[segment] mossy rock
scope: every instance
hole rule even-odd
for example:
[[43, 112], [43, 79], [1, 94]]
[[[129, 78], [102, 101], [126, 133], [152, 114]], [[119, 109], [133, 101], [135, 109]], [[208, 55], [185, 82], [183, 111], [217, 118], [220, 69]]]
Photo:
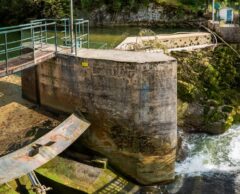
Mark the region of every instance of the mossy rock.
[[184, 81], [178, 80], [178, 95], [180, 98], [181, 99], [185, 101], [189, 102], [193, 101], [193, 98], [194, 100], [197, 94], [197, 88], [192, 84]]
[[221, 110], [222, 108], [222, 112], [229, 113], [231, 113], [234, 109], [234, 107], [229, 105], [226, 105], [222, 106]]
[[236, 114], [234, 116], [234, 123], [236, 124], [240, 123], [240, 106], [235, 109]]
[[216, 134], [221, 134], [225, 132], [226, 132], [227, 129], [226, 128], [225, 120], [219, 120], [221, 121], [213, 122], [209, 123], [204, 126], [204, 130], [202, 131], [210, 134], [218, 135]]
[[206, 104], [209, 106], [211, 106], [216, 107], [220, 105], [220, 103], [216, 100], [212, 99], [208, 99], [210, 100], [207, 100]]
[[240, 108], [234, 108], [233, 106], [225, 105], [224, 106], [216, 107], [212, 107], [208, 108], [208, 113], [205, 113], [205, 127], [207, 130], [207, 132], [214, 134], [220, 134], [226, 132], [233, 124], [238, 123], [240, 122]]
[[179, 98], [178, 100], [177, 109], [178, 125], [181, 126], [184, 124], [184, 120], [186, 115], [187, 110], [189, 106], [190, 105], [186, 102], [182, 102]]

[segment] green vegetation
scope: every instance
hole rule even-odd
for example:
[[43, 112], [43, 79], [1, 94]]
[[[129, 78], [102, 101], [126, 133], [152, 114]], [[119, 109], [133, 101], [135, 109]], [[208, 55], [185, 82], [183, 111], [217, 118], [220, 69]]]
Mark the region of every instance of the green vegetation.
[[[203, 109], [202, 114], [195, 117], [196, 119], [189, 115], [186, 116], [194, 122], [202, 125], [201, 131], [206, 131], [212, 133], [222, 133], [234, 124], [240, 121], [240, 84], [240, 68], [239, 64], [240, 60], [232, 50], [225, 46], [219, 46], [214, 50], [209, 49], [196, 52], [176, 52], [171, 54], [178, 60], [178, 98], [186, 105], [178, 111], [183, 115], [183, 109], [187, 110], [186, 103], [190, 106], [193, 104], [198, 104], [199, 109]], [[200, 116], [202, 117], [202, 122], [198, 121], [201, 120]]]
[[35, 194], [35, 191], [34, 193], [31, 187], [31, 183], [26, 175], [22, 177], [20, 179], [14, 180], [6, 184], [0, 186], [0, 193], [3, 194], [17, 194], [24, 193], [31, 194]]
[[[8, 24], [23, 23], [32, 18], [57, 18], [69, 16], [69, 0], [0, 0], [0, 24]], [[150, 3], [154, 3], [172, 7], [173, 9], [177, 8], [178, 11], [199, 12], [203, 12], [210, 4], [211, 6], [210, 0], [116, 0], [112, 1], [108, 0], [75, 0], [74, 3], [77, 15], [83, 13], [86, 17], [86, 14], [93, 11], [97, 8], [99, 8], [104, 5], [107, 7], [107, 11], [111, 13], [116, 13], [122, 10], [129, 11], [136, 11], [143, 7], [147, 7]], [[231, 0], [228, 1], [232, 2]]]

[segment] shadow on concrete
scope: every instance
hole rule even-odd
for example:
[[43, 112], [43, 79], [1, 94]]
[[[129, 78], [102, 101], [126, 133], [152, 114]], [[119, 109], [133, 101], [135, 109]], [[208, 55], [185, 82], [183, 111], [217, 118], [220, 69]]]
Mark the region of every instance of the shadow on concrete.
[[17, 188], [16, 189], [17, 192], [26, 194], [30, 194], [25, 185], [21, 184], [22, 183], [18, 180], [20, 179], [16, 179]]
[[57, 182], [38, 173], [36, 173], [41, 183], [48, 187], [49, 186], [53, 189], [49, 191], [48, 190], [48, 194], [85, 194], [85, 192], [80, 191], [76, 189], [69, 187], [63, 184]]

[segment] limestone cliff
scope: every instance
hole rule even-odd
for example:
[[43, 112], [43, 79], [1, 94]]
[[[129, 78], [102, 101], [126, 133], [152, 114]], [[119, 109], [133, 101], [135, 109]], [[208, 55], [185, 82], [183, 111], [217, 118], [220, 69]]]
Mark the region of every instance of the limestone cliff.
[[[114, 13], [109, 11], [107, 6], [103, 5], [100, 7], [88, 13], [88, 16], [91, 22], [91, 24], [95, 26], [102, 25], [106, 26], [111, 25], [118, 25], [150, 26], [173, 27], [187, 27], [198, 24], [200, 22], [205, 22], [204, 17], [195, 12], [191, 11], [191, 9], [187, 9], [183, 6], [181, 7], [170, 4], [163, 3], [159, 4], [151, 3], [147, 6], [141, 7], [137, 10], [133, 10], [123, 9], [120, 11]], [[76, 13], [81, 15], [81, 10]]]

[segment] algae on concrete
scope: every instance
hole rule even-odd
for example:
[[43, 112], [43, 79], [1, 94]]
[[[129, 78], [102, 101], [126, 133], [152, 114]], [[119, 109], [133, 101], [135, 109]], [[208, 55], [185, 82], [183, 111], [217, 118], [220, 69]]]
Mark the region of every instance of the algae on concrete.
[[81, 163], [68, 159], [60, 157], [56, 157], [56, 158], [40, 168], [36, 172], [41, 175], [58, 183], [82, 192], [87, 193], [97, 193], [101, 191], [109, 191], [107, 190], [118, 192], [127, 193], [124, 187], [128, 186], [132, 190], [130, 191], [138, 190], [138, 186], [131, 183], [116, 174], [109, 169], [104, 169], [98, 168]]

